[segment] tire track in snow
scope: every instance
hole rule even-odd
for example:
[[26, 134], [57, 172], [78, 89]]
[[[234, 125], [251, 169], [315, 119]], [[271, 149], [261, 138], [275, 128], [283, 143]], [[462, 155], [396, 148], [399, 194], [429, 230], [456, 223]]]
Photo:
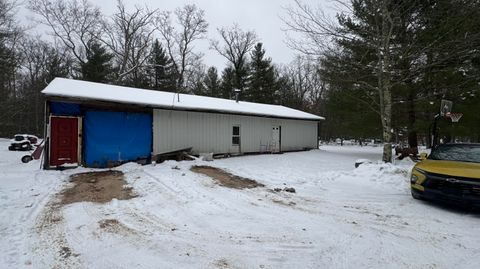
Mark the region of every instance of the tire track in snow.
[[[197, 203], [209, 204], [210, 205], [215, 205], [217, 210], [237, 210], [230, 206], [225, 203], [227, 201], [220, 201], [215, 194], [212, 195], [211, 188], [207, 187], [209, 189], [205, 190], [204, 188], [198, 188], [195, 186], [186, 186], [180, 184], [175, 180], [170, 180], [169, 183], [173, 183], [176, 189], [172, 187], [165, 183], [162, 179], [157, 177], [151, 173], [143, 170], [142, 173], [147, 176], [155, 182], [160, 188], [161, 186], [160, 190], [167, 190], [166, 194], [170, 196], [171, 199], [165, 199], [168, 203], [172, 202], [172, 199], [183, 209], [186, 204]], [[189, 171], [183, 171], [186, 175], [179, 178], [183, 178], [186, 180], [191, 180], [185, 184], [199, 184], [204, 187], [201, 183], [191, 179], [196, 177], [205, 179], [212, 180], [212, 179], [206, 176], [200, 176], [193, 172]], [[174, 175], [174, 177], [180, 177], [177, 175]], [[200, 210], [204, 210], [204, 208], [200, 208]], [[164, 194], [166, 192], [161, 192]], [[211, 209], [213, 208], [207, 207]]]
[[[169, 210], [158, 210], [146, 211], [144, 207], [141, 203], [135, 204], [135, 212], [140, 215], [155, 222], [173, 217], [169, 222], [170, 227], [175, 227], [186, 232], [185, 237], [189, 237], [193, 236], [198, 237], [201, 231], [205, 232], [205, 229], [209, 229], [208, 225], [202, 223], [202, 218], [197, 217], [207, 213], [203, 207], [198, 208], [198, 204], [209, 204], [208, 209], [212, 211], [211, 205], [215, 205], [213, 210], [224, 211], [228, 209], [225, 205], [212, 198], [207, 196], [205, 192], [195, 191], [192, 194], [192, 189], [195, 190], [198, 188], [186, 188], [179, 184], [173, 180], [169, 180], [165, 184], [166, 179], [159, 178], [149, 172], [142, 170], [141, 174], [147, 178], [151, 179], [154, 185], [149, 185], [148, 189], [140, 184], [137, 185], [147, 195], [149, 200], [156, 199], [156, 205], [161, 206], [168, 205], [169, 209], [174, 207], [176, 214], [173, 215]], [[192, 215], [191, 206], [195, 206], [197, 210]], [[189, 232], [183, 229], [185, 224], [188, 224], [188, 228]], [[177, 189], [171, 187], [168, 183], [172, 183]], [[156, 193], [156, 197], [152, 197], [152, 193]], [[198, 184], [195, 182], [191, 181], [190, 184]], [[212, 234], [217, 231], [211, 230]], [[172, 177], [177, 178], [178, 174]], [[188, 176], [184, 176], [183, 178], [188, 178]], [[163, 217], [158, 216], [160, 213]]]
[[[198, 184], [203, 185], [202, 188], [195, 187], [191, 188], [186, 188], [181, 184], [175, 184], [177, 190], [173, 189], [169, 184], [173, 181], [168, 179], [167, 183], [161, 178], [159, 178], [146, 171], [142, 171], [141, 175], [154, 180], [157, 186], [160, 190], [149, 188], [148, 192], [157, 192], [161, 194], [166, 192], [169, 194], [165, 202], [171, 207], [172, 201], [178, 204], [178, 215], [183, 215], [183, 218], [178, 218], [172, 222], [181, 224], [177, 221], [190, 224], [185, 230], [180, 224], [180, 229], [175, 234], [175, 241], [191, 242], [193, 237], [195, 242], [204, 242], [203, 245], [218, 246], [214, 248], [223, 248], [227, 245], [234, 248], [240, 244], [270, 245], [275, 246], [283, 242], [286, 249], [306, 248], [300, 241], [293, 239], [287, 239], [280, 237], [270, 236], [266, 236], [262, 233], [259, 234], [254, 231], [249, 232], [245, 235], [241, 235], [235, 236], [226, 231], [219, 230], [211, 226], [210, 219], [206, 217], [197, 218], [188, 216], [192, 213], [192, 209], [185, 208], [190, 201], [185, 202], [185, 199], [177, 196], [189, 193], [188, 197], [194, 197], [197, 203], [203, 204], [207, 204], [211, 211], [211, 205], [215, 205], [217, 211], [232, 208], [238, 208], [238, 203], [249, 203], [258, 199], [261, 192], [257, 190], [232, 190], [219, 186], [214, 185], [213, 192], [211, 187], [206, 187], [202, 184], [193, 180], [189, 181], [188, 184]], [[244, 209], [242, 210], [230, 210], [223, 218], [229, 218], [229, 216], [238, 218], [242, 215], [245, 215], [245, 222], [250, 216], [250, 209]], [[240, 195], [235, 195], [235, 201], [224, 201], [225, 196], [217, 196], [217, 191], [224, 192], [233, 192]], [[262, 211], [266, 214], [271, 214], [271, 208], [273, 203], [269, 203], [269, 206], [264, 207]], [[142, 215], [145, 215], [144, 208], [137, 208]], [[188, 171], [186, 177], [188, 180], [188, 174], [193, 172]], [[195, 212], [199, 214], [209, 212]], [[257, 235], [258, 239], [251, 239]]]
[[[37, 263], [43, 264], [43, 267], [56, 268], [77, 268], [81, 267], [81, 263], [78, 257], [69, 246], [65, 234], [65, 220], [63, 216], [63, 211], [59, 200], [60, 198], [59, 191], [65, 188], [68, 183], [67, 178], [70, 173], [61, 172], [63, 173], [52, 173], [53, 176], [61, 175], [57, 180], [61, 183], [52, 186], [49, 190], [41, 199], [39, 203], [34, 210], [39, 213], [31, 214], [36, 217], [34, 229], [34, 242], [30, 248], [36, 254], [33, 256], [41, 259], [33, 261], [34, 266]], [[37, 184], [41, 184], [40, 173], [50, 173], [42, 171], [36, 173], [35, 180]]]
[[45, 206], [45, 210], [41, 214], [38, 222], [36, 227], [38, 239], [33, 248], [37, 254], [36, 256], [41, 257], [40, 263], [46, 267], [55, 268], [78, 268], [81, 264], [77, 254], [74, 253], [67, 242], [65, 232], [65, 222], [60, 205], [57, 204], [51, 201]]

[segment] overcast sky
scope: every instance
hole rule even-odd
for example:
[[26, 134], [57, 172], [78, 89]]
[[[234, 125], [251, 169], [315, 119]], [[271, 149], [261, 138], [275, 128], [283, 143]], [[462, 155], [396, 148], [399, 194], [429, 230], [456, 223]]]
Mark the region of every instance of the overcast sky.
[[[237, 22], [243, 30], [254, 30], [264, 46], [267, 56], [272, 58], [275, 63], [288, 63], [294, 58], [295, 52], [290, 49], [285, 43], [285, 33], [281, 30], [284, 26], [280, 17], [285, 14], [284, 8], [296, 4], [291, 0], [181, 0], [124, 0], [125, 4], [127, 8], [131, 8], [135, 5], [145, 6], [146, 5], [152, 9], [169, 10], [173, 11], [176, 8], [184, 5], [193, 3], [205, 11], [206, 19], [209, 24], [208, 34], [209, 38], [219, 39], [216, 29], [223, 26], [230, 26]], [[196, 44], [196, 51], [200, 51], [204, 53], [204, 63], [208, 66], [215, 66], [221, 70], [225, 67], [226, 60], [213, 50], [209, 50], [209, 45], [207, 40]], [[89, 0], [94, 4], [100, 7], [102, 11], [106, 15], [110, 15], [116, 11], [116, 0], [107, 0], [97, 1]], [[329, 0], [303, 0], [313, 6], [321, 4], [328, 14], [336, 14]]]

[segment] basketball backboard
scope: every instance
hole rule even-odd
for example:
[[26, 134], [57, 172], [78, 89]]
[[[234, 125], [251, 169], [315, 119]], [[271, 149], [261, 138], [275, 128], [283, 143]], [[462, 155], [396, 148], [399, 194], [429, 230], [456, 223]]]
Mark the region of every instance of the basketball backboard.
[[443, 100], [441, 101], [440, 112], [440, 116], [444, 116], [452, 111], [453, 102], [448, 100]]

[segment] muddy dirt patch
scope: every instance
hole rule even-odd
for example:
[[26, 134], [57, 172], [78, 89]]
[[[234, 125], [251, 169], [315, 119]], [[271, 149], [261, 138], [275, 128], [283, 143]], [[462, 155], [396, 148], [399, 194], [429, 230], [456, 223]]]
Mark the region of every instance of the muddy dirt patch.
[[69, 204], [83, 201], [101, 203], [105, 203], [111, 201], [112, 199], [125, 200], [137, 197], [132, 191], [132, 188], [128, 186], [124, 178], [124, 174], [120, 171], [110, 170], [109, 171], [91, 172], [75, 174], [70, 176], [70, 180], [74, 185], [61, 193], [62, 197], [61, 204]]
[[105, 219], [98, 221], [98, 222], [100, 229], [106, 232], [124, 235], [130, 235], [138, 233], [134, 230], [126, 226], [120, 222], [116, 219]]
[[240, 189], [260, 187], [264, 187], [264, 185], [254, 180], [234, 175], [223, 170], [218, 168], [207, 166], [192, 166], [191, 171], [209, 176], [217, 183], [223, 186], [231, 188]]
[[73, 253], [69, 247], [63, 246], [59, 251], [59, 253], [60, 257], [66, 259], [70, 257], [71, 256], [76, 257], [80, 256], [79, 254], [75, 253]]
[[120, 224], [118, 220], [114, 219], [107, 219], [99, 221], [99, 227], [103, 229], [106, 229], [118, 226]]

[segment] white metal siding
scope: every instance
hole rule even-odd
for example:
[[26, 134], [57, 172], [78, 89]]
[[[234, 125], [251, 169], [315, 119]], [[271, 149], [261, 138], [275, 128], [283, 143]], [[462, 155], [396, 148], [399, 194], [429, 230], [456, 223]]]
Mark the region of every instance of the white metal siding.
[[[193, 147], [193, 153], [209, 152], [218, 153], [257, 152], [266, 151], [272, 139], [272, 126], [281, 126], [281, 151], [300, 150], [306, 148], [315, 148], [317, 145], [317, 122], [313, 121], [280, 119], [212, 113], [179, 111], [155, 109], [153, 115], [153, 138], [154, 154], [162, 153], [189, 147]], [[232, 127], [236, 125], [240, 126], [240, 147], [232, 145]]]

